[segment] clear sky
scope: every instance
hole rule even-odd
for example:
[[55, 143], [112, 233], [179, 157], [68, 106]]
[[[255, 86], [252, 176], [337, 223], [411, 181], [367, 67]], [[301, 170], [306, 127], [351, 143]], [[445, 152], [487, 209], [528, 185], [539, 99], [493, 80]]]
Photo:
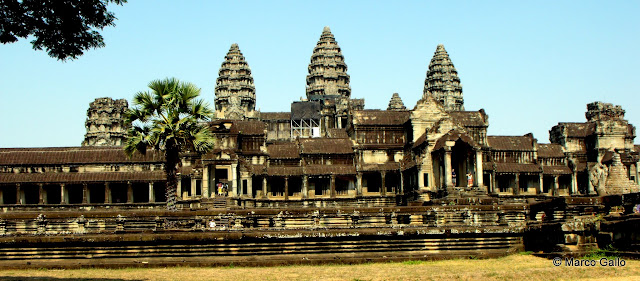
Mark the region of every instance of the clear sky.
[[584, 122], [587, 102], [602, 101], [622, 105], [630, 122], [640, 127], [640, 1], [348, 1], [155, 1], [132, 0], [123, 6], [111, 6], [117, 17], [116, 26], [102, 31], [107, 47], [89, 51], [75, 61], [61, 62], [49, 57], [42, 51], [33, 51], [27, 40], [0, 46], [0, 147], [80, 146], [85, 133], [84, 124], [89, 103], [98, 97], [131, 98], [135, 92], [144, 90], [151, 80], [172, 77], [194, 83], [202, 88], [202, 97], [213, 105], [215, 82], [219, 68], [231, 44], [238, 43], [251, 68], [255, 82], [258, 108], [262, 111], [289, 111], [291, 102], [305, 95], [305, 78], [310, 57], [324, 26], [330, 26], [343, 52], [351, 78], [352, 98], [365, 98], [367, 109], [386, 109], [392, 93], [398, 92], [408, 108], [413, 108], [422, 94], [428, 64], [438, 44], [444, 44], [460, 76], [467, 110], [485, 109], [490, 118], [489, 135], [521, 135], [532, 132], [539, 142], [548, 142], [548, 130], [559, 122]]

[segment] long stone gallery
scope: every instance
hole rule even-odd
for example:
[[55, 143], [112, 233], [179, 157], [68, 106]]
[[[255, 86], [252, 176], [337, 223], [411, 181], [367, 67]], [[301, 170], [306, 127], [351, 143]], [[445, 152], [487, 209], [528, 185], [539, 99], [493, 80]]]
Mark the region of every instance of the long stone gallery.
[[179, 172], [177, 213], [165, 211], [164, 154], [154, 151], [127, 157], [123, 149], [129, 126], [124, 119], [128, 101], [98, 98], [88, 106], [85, 141], [79, 147], [0, 148], [0, 240], [3, 264], [10, 267], [49, 266], [135, 266], [143, 263], [197, 265], [311, 263], [498, 256], [525, 250], [547, 253], [579, 253], [611, 246], [629, 254], [638, 253], [638, 224], [640, 145], [634, 145], [635, 127], [625, 120], [622, 106], [599, 102], [586, 104], [585, 123], [559, 123], [549, 130], [551, 143], [539, 143], [532, 134], [517, 136], [488, 136], [489, 114], [483, 110], [465, 111], [461, 79], [443, 45], [438, 45], [427, 69], [422, 98], [409, 110], [397, 93], [392, 93], [387, 110], [365, 109], [365, 100], [351, 97], [350, 79], [342, 52], [329, 27], [325, 27], [311, 56], [306, 83], [306, 98], [291, 103], [288, 112], [262, 112], [255, 109], [258, 99], [249, 65], [237, 44], [232, 44], [220, 67], [215, 89], [215, 113], [209, 125], [216, 141], [214, 149], [206, 154], [182, 153]]

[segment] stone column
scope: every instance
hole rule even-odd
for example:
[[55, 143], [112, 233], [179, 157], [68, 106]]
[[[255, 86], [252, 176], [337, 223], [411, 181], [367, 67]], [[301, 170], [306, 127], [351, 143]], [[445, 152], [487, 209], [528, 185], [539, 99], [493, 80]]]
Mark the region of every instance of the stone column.
[[479, 188], [484, 186], [483, 179], [483, 165], [482, 152], [479, 148], [476, 152], [476, 184]]
[[83, 196], [82, 203], [85, 204], [89, 203], [90, 202], [89, 198], [89, 194], [88, 185], [87, 183], [83, 183]]
[[445, 151], [444, 160], [445, 169], [444, 174], [445, 172], [444, 180], [445, 178], [445, 187], [450, 188], [448, 187], [453, 187], [452, 171], [451, 162], [451, 153], [452, 155], [451, 147], [446, 146], [444, 147]]
[[191, 179], [191, 198], [196, 198], [196, 181], [195, 177], [192, 176]]
[[105, 190], [104, 201], [105, 204], [108, 204], [112, 203], [111, 189], [109, 183], [107, 182], [105, 182], [104, 187]]
[[149, 193], [148, 197], [149, 199], [149, 203], [154, 203], [155, 201], [154, 183], [153, 182], [149, 182]]
[[65, 184], [63, 183], [64, 184], [60, 184], [61, 196], [61, 204], [68, 204], [69, 200], [68, 199], [68, 191]]
[[356, 196], [362, 196], [362, 173], [360, 172], [359, 171], [356, 175]]
[[44, 184], [43, 183], [39, 183], [41, 184], [38, 184], [39, 190], [39, 204], [46, 204], [46, 200], [44, 188]]
[[380, 172], [381, 176], [381, 184], [380, 195], [382, 196], [386, 196], [386, 171], [382, 171]]
[[16, 184], [16, 204], [24, 204], [24, 195], [23, 191], [21, 187], [21, 184]]
[[303, 175], [302, 180], [302, 198], [304, 199], [308, 198], [308, 177], [307, 175]]
[[285, 180], [284, 189], [284, 199], [287, 200], [289, 199], [289, 194], [288, 196], [289, 190], [289, 177], [287, 176], [283, 179]]
[[253, 176], [250, 175], [247, 180], [247, 190], [249, 198], [254, 198], [253, 187]]
[[398, 194], [403, 195], [404, 195], [404, 176], [402, 171], [400, 169], [399, 174], [400, 180], [398, 190], [397, 189]]
[[515, 176], [515, 186], [512, 191], [513, 195], [519, 195], [520, 193], [520, 187], [519, 173], [516, 173]]
[[330, 198], [334, 198], [336, 197], [335, 180], [335, 175], [332, 174], [330, 177]]
[[3, 188], [4, 187], [0, 186], [0, 205], [5, 203], [4, 202]]
[[231, 179], [232, 177], [231, 190], [232, 190], [230, 193], [231, 196], [238, 196], [242, 193], [240, 192], [238, 192], [238, 188], [237, 169], [238, 164], [232, 164], [231, 167]]
[[178, 175], [177, 178], [177, 189], [176, 187], [177, 199], [179, 200], [184, 198], [182, 191], [182, 180], [181, 175]]
[[543, 186], [544, 188], [543, 181], [543, 174], [542, 172], [539, 176], [539, 185], [536, 191], [536, 194], [542, 194], [543, 192]]
[[577, 195], [579, 194], [578, 190], [577, 179], [577, 171], [573, 171], [572, 173], [571, 188], [571, 195]]
[[132, 203], [134, 202], [133, 187], [131, 182], [128, 182], [127, 185], [127, 203]]
[[555, 175], [554, 178], [554, 184], [552, 194], [552, 196], [558, 196], [559, 194], [559, 186], [558, 175]]
[[267, 189], [267, 178], [265, 175], [263, 178], [262, 184], [262, 188], [263, 198], [268, 198]]
[[209, 167], [208, 165], [204, 165], [203, 171], [202, 175], [201, 192], [203, 198], [208, 198], [210, 197], [209, 186]]

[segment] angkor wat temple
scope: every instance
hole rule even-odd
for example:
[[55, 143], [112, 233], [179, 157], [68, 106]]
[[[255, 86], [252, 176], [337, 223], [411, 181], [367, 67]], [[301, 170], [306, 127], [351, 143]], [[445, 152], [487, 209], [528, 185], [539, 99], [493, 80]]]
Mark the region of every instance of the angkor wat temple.
[[[350, 77], [341, 50], [329, 28], [325, 27], [311, 56], [306, 81], [306, 99], [292, 102], [287, 112], [261, 112], [255, 109], [258, 99], [250, 68], [238, 45], [233, 44], [224, 58], [215, 86], [215, 116], [209, 124], [216, 140], [216, 149], [204, 155], [183, 153], [178, 193], [183, 210], [227, 210], [187, 215], [190, 229], [206, 229], [205, 217], [233, 229], [316, 229], [321, 225], [349, 229], [358, 227], [413, 226], [414, 236], [426, 235], [420, 229], [438, 228], [440, 240], [448, 229], [464, 226], [482, 230], [487, 237], [476, 239], [505, 239], [498, 248], [510, 249], [522, 244], [523, 233], [532, 233], [549, 226], [544, 220], [582, 221], [581, 215], [610, 212], [612, 206], [624, 206], [628, 214], [637, 201], [639, 188], [640, 145], [634, 145], [635, 127], [624, 119], [625, 111], [619, 106], [598, 102], [587, 104], [586, 123], [559, 123], [549, 131], [551, 143], [539, 143], [531, 133], [521, 136], [488, 136], [489, 116], [484, 110], [465, 111], [461, 80], [444, 46], [439, 44], [428, 66], [422, 98], [409, 110], [396, 92], [392, 94], [387, 110], [365, 109], [365, 100], [351, 97]], [[129, 210], [132, 217], [135, 209], [163, 209], [164, 196], [163, 154], [153, 151], [128, 158], [122, 148], [128, 126], [122, 117], [128, 106], [126, 101], [100, 97], [90, 104], [87, 114], [85, 139], [79, 147], [0, 148], [0, 204], [6, 212], [42, 210]], [[162, 224], [156, 216], [136, 214], [140, 221], [127, 222], [125, 213], [78, 213], [79, 218], [59, 223], [74, 233], [126, 232], [125, 228], [156, 230]], [[0, 235], [31, 229], [29, 233], [57, 233], [42, 215], [23, 223], [24, 218], [4, 216], [0, 220]], [[581, 230], [549, 228], [546, 233], [565, 233], [553, 243], [583, 245], [595, 243], [588, 223], [583, 223]], [[607, 199], [610, 194], [623, 196], [620, 202]], [[467, 249], [482, 250], [482, 240]], [[522, 222], [540, 228], [524, 230]], [[93, 224], [86, 219], [90, 214], [99, 223]], [[5, 225], [11, 219], [16, 221], [12, 228]], [[351, 208], [348, 215], [340, 208]], [[242, 213], [244, 209], [261, 210]]]
[[[215, 119], [210, 124], [217, 141], [217, 149], [205, 155], [184, 154], [179, 191], [182, 199], [199, 200], [215, 196], [220, 183], [228, 186], [227, 195], [243, 205], [317, 205], [324, 201], [339, 202], [346, 198], [377, 205], [394, 204], [398, 201], [425, 201], [453, 194], [473, 193], [500, 196], [534, 195], [539, 196], [561, 196], [628, 193], [637, 189], [640, 146], [634, 144], [635, 128], [624, 119], [624, 110], [619, 106], [597, 102], [587, 105], [586, 123], [559, 123], [550, 130], [551, 144], [538, 143], [534, 135], [514, 136], [488, 136], [489, 116], [484, 110], [465, 111], [460, 78], [444, 46], [438, 46], [428, 68], [422, 97], [411, 110], [407, 110], [398, 94], [393, 94], [387, 110], [366, 110], [364, 99], [351, 99], [350, 80], [341, 50], [329, 28], [325, 28], [313, 52], [308, 69], [306, 99], [293, 102], [288, 112], [256, 112], [256, 92], [251, 71], [237, 44], [233, 44], [224, 59], [215, 86]], [[122, 118], [128, 101], [100, 98], [91, 104], [87, 114], [87, 133], [81, 147], [0, 149], [1, 204], [130, 203], [163, 201], [162, 155], [156, 153], [127, 159], [121, 148], [127, 127]]]

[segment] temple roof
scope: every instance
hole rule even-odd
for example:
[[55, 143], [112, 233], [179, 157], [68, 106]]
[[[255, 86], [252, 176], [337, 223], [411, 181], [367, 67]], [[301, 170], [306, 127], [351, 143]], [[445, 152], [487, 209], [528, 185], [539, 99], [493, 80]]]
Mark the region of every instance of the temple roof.
[[130, 158], [125, 154], [122, 147], [51, 147], [47, 148], [0, 148], [0, 165], [70, 165], [87, 164], [110, 163], [164, 163], [164, 154], [154, 150], [148, 150], [145, 156], [137, 152]]
[[358, 111], [353, 111], [353, 124], [357, 126], [358, 125], [402, 125], [408, 121], [409, 121], [411, 112], [406, 110], [402, 111], [393, 111], [371, 110], [362, 110]]
[[264, 120], [290, 120], [291, 116], [291, 113], [289, 112], [261, 112], [260, 114], [260, 118]]
[[474, 141], [472, 137], [465, 133], [457, 130], [451, 130], [438, 139], [433, 149], [434, 151], [439, 149], [445, 146], [447, 141], [456, 141], [460, 140], [472, 147], [476, 148], [480, 146]]
[[347, 66], [344, 61], [344, 57], [329, 27], [325, 27], [319, 40], [313, 51], [308, 69], [306, 94], [308, 99], [310, 100], [326, 96], [335, 97], [339, 96], [350, 97], [351, 91], [349, 84], [350, 77], [347, 73]]
[[479, 111], [453, 111], [449, 112], [449, 114], [455, 122], [465, 127], [487, 127], [488, 125], [487, 116], [483, 110]]
[[115, 182], [138, 181], [142, 181], [146, 182], [151, 181], [163, 181], [166, 179], [164, 171], [160, 170], [156, 171], [116, 172], [95, 172], [73, 173], [0, 173], [0, 183], [75, 183], [98, 182]]
[[347, 139], [337, 138], [307, 138], [305, 139], [300, 139], [300, 153], [303, 154], [353, 154], [354, 152], [351, 140]]
[[250, 135], [265, 135], [267, 128], [265, 123], [261, 121], [254, 120], [242, 121], [237, 120], [232, 122], [233, 124], [229, 132], [233, 134]]
[[442, 103], [447, 111], [459, 111], [464, 110], [464, 103], [462, 91], [462, 88], [458, 74], [447, 52], [442, 44], [438, 45], [433, 57], [429, 65], [429, 69], [426, 76], [424, 89], [423, 98], [430, 94], [432, 96], [437, 100]]
[[539, 158], [564, 158], [565, 156], [562, 145], [557, 144], [537, 144], [537, 153]]
[[387, 110], [406, 110], [406, 108], [403, 102], [398, 93], [393, 93], [393, 94], [390, 100]]
[[533, 151], [533, 140], [532, 136], [525, 135], [523, 136], [488, 136], [487, 139], [488, 144], [493, 150], [502, 151]]
[[295, 159], [300, 158], [298, 147], [297, 143], [293, 142], [282, 142], [284, 143], [267, 144], [267, 151], [270, 158], [275, 159]]

